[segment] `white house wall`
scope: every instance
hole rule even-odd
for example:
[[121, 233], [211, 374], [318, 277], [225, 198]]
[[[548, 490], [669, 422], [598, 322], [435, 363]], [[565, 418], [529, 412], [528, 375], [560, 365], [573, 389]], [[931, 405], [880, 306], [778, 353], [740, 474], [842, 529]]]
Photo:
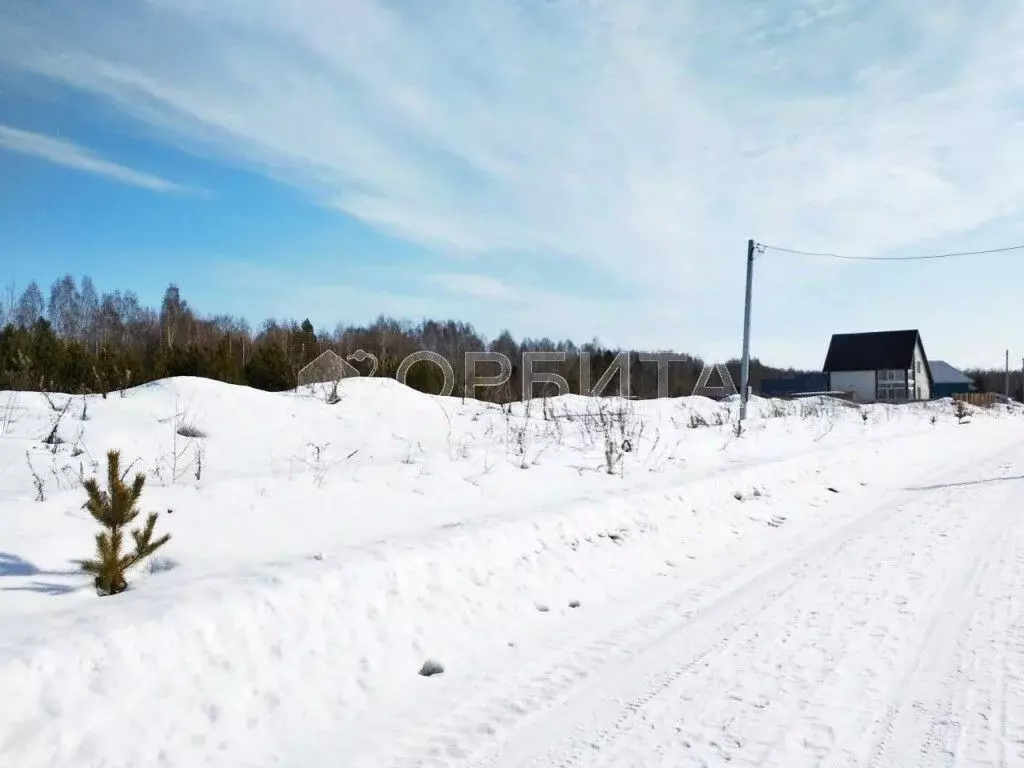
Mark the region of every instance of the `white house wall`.
[[876, 398], [876, 376], [874, 371], [835, 371], [830, 373], [830, 389], [848, 392], [853, 392], [857, 402], [874, 402]]
[[914, 365], [916, 385], [920, 390], [920, 395], [919, 399], [927, 400], [931, 398], [930, 386], [927, 367], [922, 346], [920, 341], [915, 345], [914, 356]]

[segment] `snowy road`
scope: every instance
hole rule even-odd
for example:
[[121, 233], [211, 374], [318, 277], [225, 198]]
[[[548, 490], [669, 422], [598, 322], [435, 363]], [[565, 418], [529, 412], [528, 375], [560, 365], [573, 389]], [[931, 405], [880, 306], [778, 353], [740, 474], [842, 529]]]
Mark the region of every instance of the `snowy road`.
[[931, 469], [924, 480], [881, 494], [866, 491], [835, 510], [832, 519], [804, 532], [783, 549], [723, 570], [699, 586], [660, 595], [627, 621], [619, 616], [616, 630], [582, 644], [538, 649], [535, 660], [510, 676], [476, 680], [416, 706], [430, 721], [397, 720], [390, 754], [366, 755], [366, 765], [512, 767], [786, 766], [1024, 766], [1024, 620], [1021, 599], [1024, 579], [1024, 527], [1020, 506], [1024, 446]]

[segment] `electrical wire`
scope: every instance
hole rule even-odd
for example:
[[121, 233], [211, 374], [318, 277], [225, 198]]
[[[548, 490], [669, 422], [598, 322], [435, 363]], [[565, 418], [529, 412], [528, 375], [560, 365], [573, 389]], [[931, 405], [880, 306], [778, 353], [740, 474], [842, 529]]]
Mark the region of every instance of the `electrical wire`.
[[936, 259], [965, 256], [994, 254], [1020, 250], [1024, 250], [1024, 244], [984, 250], [956, 252], [910, 256], [883, 257], [877, 256], [853, 256], [831, 253], [813, 252], [781, 247], [760, 243], [755, 243], [762, 253], [768, 250], [790, 254], [847, 260], [868, 261], [908, 261]]

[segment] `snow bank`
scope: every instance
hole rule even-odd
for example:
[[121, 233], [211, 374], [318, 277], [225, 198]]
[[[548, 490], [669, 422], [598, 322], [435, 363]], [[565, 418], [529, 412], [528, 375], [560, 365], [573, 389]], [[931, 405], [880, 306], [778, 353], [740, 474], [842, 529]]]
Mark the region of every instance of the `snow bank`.
[[[793, 529], [854, 513], [858, 497], [874, 484], [904, 482], [944, 444], [991, 444], [1017, 432], [1013, 412], [976, 410], [972, 425], [956, 425], [949, 403], [857, 408], [825, 399], [791, 402], [751, 400], [751, 419], [740, 438], [732, 430], [737, 403], [718, 404], [702, 398], [641, 402], [567, 397], [502, 408], [450, 398], [432, 398], [383, 380], [344, 381], [336, 406], [297, 393], [269, 394], [198, 379], [173, 379], [130, 390], [124, 398], [73, 398], [59, 426], [63, 444], [44, 445], [57, 413], [41, 394], [0, 393], [9, 405], [7, 431], [0, 440], [0, 690], [0, 752], [20, 764], [190, 765], [228, 750], [231, 764], [245, 764], [245, 749], [268, 764], [283, 735], [329, 720], [339, 729], [426, 680], [415, 675], [426, 658], [437, 658], [450, 677], [481, 663], [486, 654], [510, 652], [518, 642], [642, 599], [652, 579], [683, 578], [785, 542]], [[99, 599], [68, 561], [87, 554], [94, 525], [83, 511], [75, 479], [114, 446], [150, 476], [142, 507], [162, 511], [157, 529], [174, 535], [153, 573], [137, 574], [129, 593]], [[29, 462], [46, 483], [46, 501], [37, 502]], [[126, 719], [144, 708], [149, 715], [122, 740]], [[207, 437], [182, 438], [175, 429], [186, 422]], [[608, 442], [619, 452], [609, 474]], [[59, 410], [69, 397], [50, 396]]]

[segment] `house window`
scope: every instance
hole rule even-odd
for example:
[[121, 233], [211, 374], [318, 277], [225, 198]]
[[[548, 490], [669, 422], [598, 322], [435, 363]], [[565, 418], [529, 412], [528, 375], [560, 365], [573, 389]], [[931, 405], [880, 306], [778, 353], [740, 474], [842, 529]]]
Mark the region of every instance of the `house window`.
[[886, 402], [896, 402], [906, 400], [907, 394], [906, 385], [901, 381], [880, 381], [877, 390], [877, 399]]
[[922, 371], [922, 364], [920, 360], [919, 359], [916, 363], [915, 368], [917, 373], [921, 373]]

